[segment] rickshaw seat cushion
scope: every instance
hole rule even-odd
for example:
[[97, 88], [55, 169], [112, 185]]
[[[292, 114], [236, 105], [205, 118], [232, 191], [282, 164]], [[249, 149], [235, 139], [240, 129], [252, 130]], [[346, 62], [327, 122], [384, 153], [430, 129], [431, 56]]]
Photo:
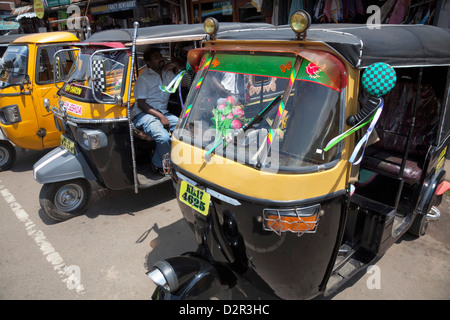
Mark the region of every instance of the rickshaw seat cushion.
[[[381, 150], [373, 149], [367, 151], [366, 155], [362, 163], [362, 167], [371, 171], [385, 173], [395, 177], [399, 177], [400, 173], [401, 165], [402, 161], [402, 157], [394, 155], [390, 152], [385, 152]], [[419, 161], [411, 160], [412, 159], [406, 161], [403, 176], [405, 183], [412, 185], [419, 182], [422, 174], [421, 164]]]

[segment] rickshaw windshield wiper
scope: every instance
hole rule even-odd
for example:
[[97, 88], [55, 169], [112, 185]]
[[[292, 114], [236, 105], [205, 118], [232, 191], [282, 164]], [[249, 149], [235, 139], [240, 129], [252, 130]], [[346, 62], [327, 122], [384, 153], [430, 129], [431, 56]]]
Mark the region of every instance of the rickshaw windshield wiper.
[[257, 115], [246, 124], [240, 128], [234, 131], [231, 135], [225, 136], [221, 139], [208, 151], [206, 153], [203, 157], [205, 160], [209, 160], [210, 155], [212, 154], [219, 145], [223, 143], [224, 148], [227, 142], [233, 140], [233, 138], [238, 136], [246, 132], [250, 128], [259, 123], [264, 119], [267, 114], [281, 99], [281, 95], [279, 95], [274, 99]]

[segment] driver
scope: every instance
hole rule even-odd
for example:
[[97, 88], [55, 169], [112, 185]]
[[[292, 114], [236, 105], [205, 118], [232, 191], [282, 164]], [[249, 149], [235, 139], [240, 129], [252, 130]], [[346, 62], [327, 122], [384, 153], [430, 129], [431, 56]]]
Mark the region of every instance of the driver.
[[159, 86], [167, 86], [175, 77], [177, 72], [180, 68], [177, 64], [172, 62], [166, 65], [159, 48], [149, 47], [144, 53], [144, 60], [148, 68], [138, 77], [134, 87], [134, 94], [137, 102], [132, 111], [133, 122], [137, 129], [144, 131], [147, 135], [154, 139], [156, 143], [156, 148], [152, 160], [152, 171], [162, 173], [162, 167], [163, 155], [170, 152], [171, 134], [175, 127], [179, 118], [168, 112], [168, 102], [170, 97], [170, 93], [160, 90]]

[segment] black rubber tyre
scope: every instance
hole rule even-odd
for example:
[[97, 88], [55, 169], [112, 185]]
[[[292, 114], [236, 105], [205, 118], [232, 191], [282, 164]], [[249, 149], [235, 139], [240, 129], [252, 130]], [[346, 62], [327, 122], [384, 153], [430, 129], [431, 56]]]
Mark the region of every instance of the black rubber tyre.
[[408, 232], [413, 235], [417, 237], [420, 237], [425, 235], [428, 225], [427, 215], [418, 214], [412, 224]]
[[75, 179], [73, 180], [65, 181], [54, 183], [44, 184], [40, 192], [39, 199], [41, 207], [50, 218], [57, 221], [64, 221], [79, 215], [85, 211], [88, 205], [91, 195], [91, 187], [89, 182], [84, 179]]
[[16, 157], [16, 151], [14, 146], [8, 141], [4, 140], [0, 140], [0, 171], [2, 171], [9, 170], [14, 162]]

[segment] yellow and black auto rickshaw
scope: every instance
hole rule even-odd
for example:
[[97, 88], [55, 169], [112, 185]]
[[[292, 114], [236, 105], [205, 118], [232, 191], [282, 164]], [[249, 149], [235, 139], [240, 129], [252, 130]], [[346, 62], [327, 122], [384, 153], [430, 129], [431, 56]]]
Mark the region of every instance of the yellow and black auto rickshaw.
[[[53, 111], [61, 135], [61, 146], [48, 153], [34, 165], [34, 179], [43, 184], [40, 194], [40, 205], [50, 218], [59, 221], [66, 220], [82, 213], [88, 206], [93, 186], [110, 190], [139, 189], [153, 187], [170, 179], [152, 171], [150, 161], [156, 142], [134, 127], [130, 113], [134, 103], [133, 86], [136, 78], [146, 67], [142, 57], [144, 50], [150, 46], [158, 46], [165, 58], [175, 60], [182, 66], [186, 65], [188, 49], [199, 47], [205, 36], [202, 24], [188, 25], [164, 25], [140, 28], [136, 22], [134, 29], [122, 29], [108, 30], [96, 33], [86, 40], [78, 43], [78, 56], [64, 84], [60, 87], [58, 103], [54, 105], [47, 102], [48, 107]], [[183, 92], [187, 92], [191, 83], [187, 75], [189, 70], [183, 70], [171, 88], [162, 88], [172, 93], [169, 108], [174, 114], [180, 113], [183, 97]], [[226, 30], [269, 26], [265, 24], [226, 23], [222, 29]]]
[[[52, 112], [44, 106], [43, 98], [56, 103], [57, 99], [57, 89], [54, 85], [54, 74], [53, 57], [56, 51], [69, 49], [71, 43], [78, 42], [78, 38], [70, 32], [48, 32], [50, 33], [33, 34], [17, 36], [4, 36], [10, 39], [15, 38], [8, 45], [0, 62], [0, 171], [10, 169], [16, 157], [16, 151], [15, 146], [25, 149], [42, 150], [57, 147], [60, 143], [60, 132], [56, 127]], [[66, 52], [60, 56], [60, 76], [61, 80], [69, 72], [75, 58], [72, 52]]]
[[[172, 140], [171, 156], [166, 161], [166, 168], [172, 179], [181, 211], [194, 233], [198, 246], [190, 252], [156, 262], [147, 275], [157, 284], [153, 299], [308, 299], [322, 295], [330, 295], [349, 279], [385, 253], [392, 244], [408, 231], [417, 237], [424, 234], [429, 220], [437, 220], [439, 216], [438, 204], [448, 187], [443, 166], [448, 149], [450, 130], [449, 101], [450, 32], [446, 30], [427, 25], [382, 25], [375, 27], [363, 25], [310, 25], [309, 14], [299, 11], [292, 16], [290, 26], [222, 34], [189, 53], [189, 62], [197, 72]], [[218, 25], [211, 20], [205, 24]]]

